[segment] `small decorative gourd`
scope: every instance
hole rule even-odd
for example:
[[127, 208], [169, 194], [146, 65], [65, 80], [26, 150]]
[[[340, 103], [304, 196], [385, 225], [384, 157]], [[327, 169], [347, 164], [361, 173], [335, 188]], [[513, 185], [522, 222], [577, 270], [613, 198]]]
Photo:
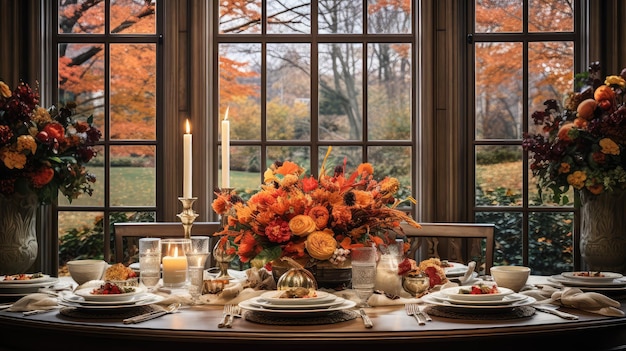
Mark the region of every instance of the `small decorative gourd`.
[[284, 256], [281, 260], [288, 262], [291, 267], [288, 271], [281, 275], [277, 282], [277, 290], [287, 290], [300, 287], [310, 289], [317, 290], [317, 283], [312, 273], [306, 269], [301, 265], [292, 259]]

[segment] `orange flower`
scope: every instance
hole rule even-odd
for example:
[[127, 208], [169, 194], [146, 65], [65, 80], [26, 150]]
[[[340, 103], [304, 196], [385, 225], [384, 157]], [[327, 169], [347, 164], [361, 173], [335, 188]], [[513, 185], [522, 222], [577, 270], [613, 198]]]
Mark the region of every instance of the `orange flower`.
[[295, 215], [289, 222], [289, 227], [293, 234], [299, 236], [305, 236], [311, 233], [316, 230], [316, 225], [314, 219], [307, 215]]
[[284, 175], [293, 174], [299, 174], [303, 171], [302, 170], [300, 166], [294, 163], [289, 161], [285, 161], [281, 166], [276, 169], [275, 173], [278, 174]]
[[311, 257], [321, 260], [326, 260], [331, 258], [337, 247], [337, 242], [333, 236], [332, 231], [317, 231], [310, 234], [307, 238], [305, 245], [306, 249]]
[[364, 177], [368, 175], [373, 175], [374, 171], [373, 166], [369, 163], [363, 163], [358, 166], [357, 171], [358, 174]]
[[328, 209], [324, 206], [319, 205], [311, 208], [308, 215], [314, 220], [317, 229], [320, 230], [326, 228], [328, 223], [329, 218], [329, 214]]
[[48, 167], [42, 167], [32, 174], [32, 183], [35, 188], [40, 188], [44, 186], [50, 182], [54, 177], [54, 171], [52, 168]]

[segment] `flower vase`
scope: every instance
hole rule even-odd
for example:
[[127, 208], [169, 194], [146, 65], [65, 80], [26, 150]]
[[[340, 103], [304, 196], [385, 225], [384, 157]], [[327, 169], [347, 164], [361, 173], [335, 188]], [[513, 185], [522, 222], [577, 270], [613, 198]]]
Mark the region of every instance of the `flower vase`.
[[616, 272], [626, 274], [626, 192], [603, 193], [599, 195], [593, 195], [584, 191], [580, 193], [581, 203], [581, 235], [580, 246], [582, 258], [588, 266], [589, 270], [598, 271]]
[[26, 273], [37, 258], [38, 250], [38, 246], [36, 234], [36, 211], [38, 207], [38, 199], [36, 194], [32, 193], [25, 195], [16, 193], [12, 196], [8, 197], [0, 194], [0, 275]]
[[321, 261], [312, 266], [306, 268], [313, 273], [319, 288], [328, 288], [338, 290], [342, 290], [350, 287], [352, 276], [352, 269], [350, 265], [335, 265], [328, 261]]

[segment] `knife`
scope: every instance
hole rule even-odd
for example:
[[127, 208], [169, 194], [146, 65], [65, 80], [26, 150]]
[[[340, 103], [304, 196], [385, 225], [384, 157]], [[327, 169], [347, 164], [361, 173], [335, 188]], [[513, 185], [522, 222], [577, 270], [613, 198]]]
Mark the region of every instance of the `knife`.
[[373, 323], [369, 317], [363, 309], [362, 308], [358, 310], [366, 328], [371, 328], [373, 327]]
[[577, 320], [579, 317], [575, 315], [563, 312], [558, 310], [543, 306], [534, 305], [533, 307], [537, 310], [546, 313], [552, 314], [568, 320]]

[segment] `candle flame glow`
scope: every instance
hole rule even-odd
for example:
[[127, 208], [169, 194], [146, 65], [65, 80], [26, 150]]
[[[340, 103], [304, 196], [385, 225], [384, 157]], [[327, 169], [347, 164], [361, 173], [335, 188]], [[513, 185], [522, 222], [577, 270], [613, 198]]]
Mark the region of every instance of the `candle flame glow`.
[[190, 124], [188, 118], [186, 121], [186, 134], [190, 134]]
[[227, 111], [226, 109], [224, 120], [228, 120], [229, 105], [228, 107], [227, 105]]

